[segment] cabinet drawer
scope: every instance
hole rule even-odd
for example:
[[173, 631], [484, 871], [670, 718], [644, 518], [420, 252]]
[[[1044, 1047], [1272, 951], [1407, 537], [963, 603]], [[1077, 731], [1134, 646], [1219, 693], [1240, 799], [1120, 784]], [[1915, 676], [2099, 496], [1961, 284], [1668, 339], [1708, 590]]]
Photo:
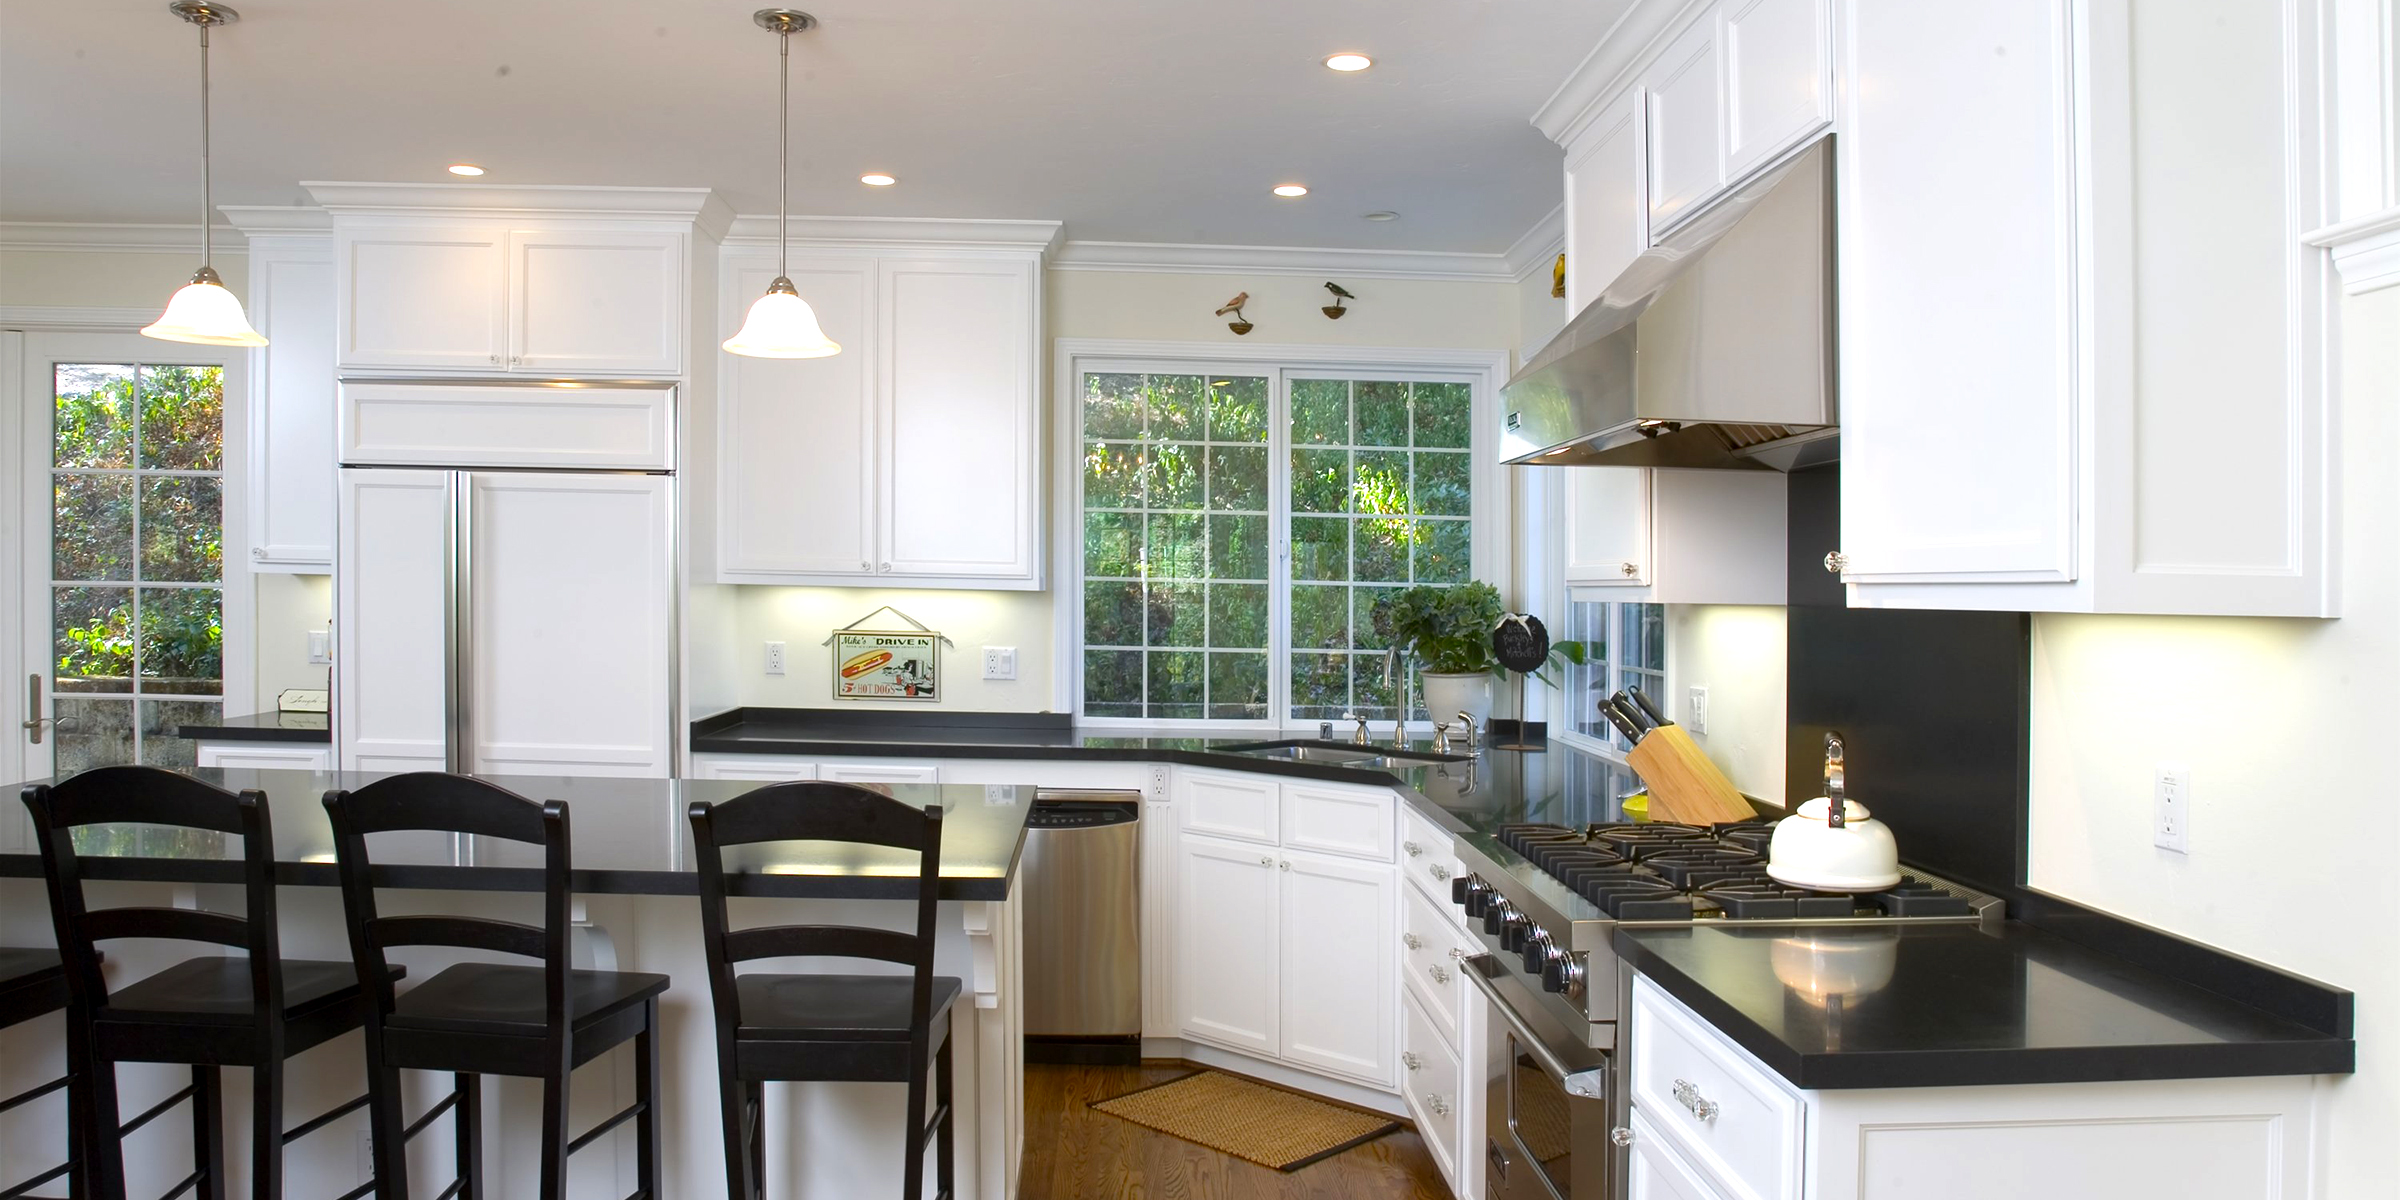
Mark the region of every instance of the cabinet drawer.
[[339, 386], [339, 454], [344, 464], [664, 470], [672, 467], [673, 387], [422, 384], [352, 381]]
[[1450, 902], [1450, 880], [1462, 869], [1455, 855], [1453, 837], [1403, 799], [1394, 798], [1400, 813], [1400, 863], [1407, 878], [1433, 900], [1435, 911], [1453, 922], [1463, 919], [1463, 912]]
[[733, 756], [695, 755], [692, 759], [692, 767], [697, 777], [709, 779], [778, 782], [818, 779], [816, 763], [774, 755]]
[[1650, 1123], [1641, 1111], [1634, 1110], [1629, 1125], [1633, 1135], [1628, 1154], [1628, 1200], [1720, 1200], [1721, 1195], [1675, 1152], [1654, 1124]]
[[202, 741], [195, 748], [195, 765], [202, 768], [296, 770], [321, 772], [331, 770], [332, 751], [330, 745], [302, 747], [272, 747], [246, 743], [215, 743]]
[[1276, 845], [1282, 825], [1279, 816], [1281, 788], [1274, 780], [1238, 773], [1197, 770], [1178, 770], [1175, 786], [1184, 831]]
[[1463, 1073], [1458, 1055], [1441, 1036], [1413, 993], [1404, 994], [1401, 1088], [1418, 1129], [1444, 1175], [1455, 1189], [1460, 1182], [1460, 1151], [1469, 1143], [1463, 1127], [1466, 1107], [1459, 1092]]
[[827, 781], [859, 783], [916, 784], [935, 784], [939, 782], [939, 769], [936, 765], [863, 762], [847, 762], [833, 760], [821, 763], [816, 777]]
[[1468, 952], [1448, 912], [1425, 896], [1420, 889], [1404, 889], [1402, 901], [1402, 971], [1411, 988], [1416, 990], [1434, 1024], [1454, 1046], [1459, 1043], [1460, 1018], [1468, 986], [1461, 974], [1460, 961]]
[[1388, 862], [1393, 858], [1394, 810], [1400, 802], [1388, 789], [1334, 787], [1287, 784], [1282, 787], [1281, 838], [1283, 846]]
[[1631, 1103], [1657, 1130], [1733, 1200], [1784, 1200], [1800, 1196], [1804, 1108], [1798, 1096], [1647, 979], [1636, 980], [1630, 1017]]

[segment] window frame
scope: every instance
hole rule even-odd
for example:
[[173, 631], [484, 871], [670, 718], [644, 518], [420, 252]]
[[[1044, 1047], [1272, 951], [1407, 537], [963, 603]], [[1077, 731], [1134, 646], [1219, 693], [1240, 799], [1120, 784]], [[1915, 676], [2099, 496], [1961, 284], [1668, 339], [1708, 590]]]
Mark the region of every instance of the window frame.
[[[1291, 721], [1289, 397], [1291, 380], [1302, 378], [1464, 383], [1470, 387], [1470, 577], [1507, 589], [1511, 555], [1506, 540], [1515, 507], [1493, 450], [1499, 386], [1505, 379], [1508, 355], [1500, 351], [1123, 341], [1107, 339], [1057, 339], [1053, 366], [1053, 529], [1058, 586], [1054, 600], [1054, 707], [1095, 728], [1151, 729], [1166, 728], [1265, 733], [1309, 726]], [[1270, 658], [1269, 715], [1262, 719], [1084, 717], [1082, 383], [1086, 373], [1264, 375], [1269, 381]]]

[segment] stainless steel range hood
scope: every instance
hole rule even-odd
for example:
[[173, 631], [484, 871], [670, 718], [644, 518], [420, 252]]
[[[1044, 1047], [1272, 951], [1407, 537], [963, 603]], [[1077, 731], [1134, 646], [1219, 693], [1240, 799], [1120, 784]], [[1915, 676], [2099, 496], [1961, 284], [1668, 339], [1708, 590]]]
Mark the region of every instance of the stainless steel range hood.
[[1833, 216], [1829, 140], [1822, 140], [1739, 189], [1643, 254], [1502, 389], [1502, 459], [1506, 463], [1788, 470], [1838, 456], [1833, 365]]

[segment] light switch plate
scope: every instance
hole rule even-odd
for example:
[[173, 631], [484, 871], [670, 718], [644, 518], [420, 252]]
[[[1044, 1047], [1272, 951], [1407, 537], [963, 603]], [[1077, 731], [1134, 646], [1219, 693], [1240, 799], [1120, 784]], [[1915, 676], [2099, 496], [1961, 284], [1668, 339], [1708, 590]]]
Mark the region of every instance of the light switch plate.
[[1706, 734], [1708, 730], [1708, 689], [1703, 686], [1692, 686], [1688, 690], [1686, 723], [1689, 727], [1689, 732], [1696, 735]]
[[982, 648], [983, 662], [983, 676], [984, 680], [1012, 681], [1017, 678], [1016, 661], [1016, 647], [987, 646]]
[[331, 665], [330, 630], [310, 630], [307, 635], [308, 661], [310, 665]]

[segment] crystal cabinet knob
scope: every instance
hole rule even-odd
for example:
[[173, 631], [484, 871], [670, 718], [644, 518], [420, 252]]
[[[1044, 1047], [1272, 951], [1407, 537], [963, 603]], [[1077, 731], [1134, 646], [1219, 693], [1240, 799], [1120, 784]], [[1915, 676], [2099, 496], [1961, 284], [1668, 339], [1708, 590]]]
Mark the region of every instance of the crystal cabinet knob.
[[1450, 980], [1450, 975], [1444, 968], [1438, 964], [1428, 964], [1427, 971], [1429, 976], [1438, 984], [1447, 984]]
[[1262, 866], [1270, 866], [1274, 864], [1274, 859], [1270, 857], [1262, 857], [1260, 861]]
[[1615, 1146], [1622, 1147], [1630, 1146], [1634, 1139], [1633, 1131], [1626, 1127], [1620, 1126], [1612, 1129], [1609, 1136], [1611, 1141]]
[[1406, 1069], [1413, 1072], [1419, 1070], [1423, 1064], [1420, 1057], [1414, 1053], [1404, 1051], [1400, 1057]]
[[1426, 1097], [1426, 1108], [1436, 1117], [1447, 1116], [1450, 1111], [1450, 1104], [1445, 1098], [1438, 1094], [1429, 1093]]
[[1428, 865], [1427, 872], [1437, 882], [1447, 881], [1451, 875], [1446, 867], [1438, 864]]
[[498, 365], [501, 361], [501, 356], [497, 354], [493, 354], [489, 356], [489, 362], [493, 365]]
[[1712, 1122], [1719, 1114], [1719, 1105], [1703, 1097], [1695, 1085], [1684, 1079], [1675, 1079], [1673, 1085], [1672, 1096], [1701, 1122]]
[[1638, 576], [1639, 572], [1638, 564], [1629, 561], [1621, 564], [1621, 574], [1629, 578]]
[[1826, 571], [1837, 575], [1846, 572], [1849, 567], [1849, 561], [1845, 554], [1837, 550], [1828, 553], [1823, 560], [1823, 565]]
[[1421, 939], [1415, 933], [1403, 933], [1402, 940], [1405, 947], [1412, 951], [1420, 949], [1422, 945]]
[[1418, 857], [1421, 853], [1421, 849], [1418, 844], [1412, 841], [1403, 841], [1402, 846], [1405, 853], [1410, 857]]

